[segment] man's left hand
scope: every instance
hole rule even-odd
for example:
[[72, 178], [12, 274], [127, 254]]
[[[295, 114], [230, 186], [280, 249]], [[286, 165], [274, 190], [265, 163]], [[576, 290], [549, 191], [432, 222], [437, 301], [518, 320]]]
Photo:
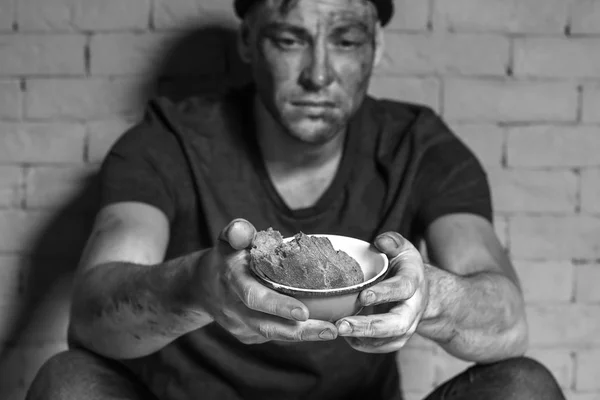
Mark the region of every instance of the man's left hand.
[[383, 314], [360, 315], [345, 317], [336, 322], [339, 334], [344, 337], [352, 347], [359, 351], [370, 353], [386, 353], [396, 351], [403, 347], [414, 333], [426, 309], [429, 295], [428, 290], [428, 283], [425, 276], [423, 260], [418, 250], [407, 240], [397, 233], [393, 232], [387, 232], [378, 236], [375, 241], [375, 246], [390, 259], [390, 267], [389, 277], [384, 280], [360, 293], [359, 300], [362, 305], [371, 309], [376, 305], [378, 309], [383, 308]]

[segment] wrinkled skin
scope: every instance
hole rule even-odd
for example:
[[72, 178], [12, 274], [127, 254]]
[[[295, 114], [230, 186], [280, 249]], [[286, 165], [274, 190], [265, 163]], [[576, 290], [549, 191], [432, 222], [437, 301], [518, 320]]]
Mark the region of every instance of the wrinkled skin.
[[254, 7], [243, 28], [240, 42], [242, 58], [250, 62], [260, 101], [271, 117], [293, 138], [304, 143], [319, 145], [330, 141], [345, 130], [348, 121], [364, 99], [375, 62], [382, 53], [381, 33], [374, 6], [366, 0], [298, 0], [282, 5], [282, 0], [267, 0]]
[[245, 219], [235, 219], [221, 231], [217, 245], [207, 254], [206, 264], [196, 270], [196, 274], [191, 278], [198, 290], [194, 292], [197, 297], [196, 302], [224, 329], [244, 344], [258, 344], [273, 340], [298, 342], [303, 341], [316, 341], [333, 340], [338, 336], [336, 326], [328, 322], [310, 319], [306, 306], [298, 300], [271, 290], [260, 283], [253, 277], [249, 269], [250, 255], [248, 251], [256, 234], [256, 228]]
[[374, 244], [380, 251], [388, 256], [390, 265], [390, 273], [386, 279], [360, 293], [359, 298], [360, 303], [366, 308], [362, 315], [346, 317], [336, 322], [339, 335], [344, 337], [350, 345], [356, 350], [368, 353], [388, 353], [400, 350], [413, 335], [422, 319], [426, 317], [425, 313], [427, 308], [429, 296], [429, 286], [425, 274], [423, 260], [419, 252], [411, 243], [396, 232], [387, 232], [376, 237]]

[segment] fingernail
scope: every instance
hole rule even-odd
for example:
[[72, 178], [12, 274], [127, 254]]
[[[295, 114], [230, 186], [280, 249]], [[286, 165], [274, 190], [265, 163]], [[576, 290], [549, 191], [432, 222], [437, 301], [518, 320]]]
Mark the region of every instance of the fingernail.
[[305, 321], [307, 318], [304, 311], [300, 308], [294, 308], [291, 312], [292, 317], [298, 321]]
[[376, 298], [375, 294], [371, 291], [367, 291], [364, 295], [364, 304], [367, 305], [371, 304], [371, 303], [375, 302]]
[[225, 236], [228, 237], [229, 234], [232, 230], [234, 226], [237, 222], [237, 220], [234, 220], [228, 225], [225, 232]]
[[348, 334], [352, 332], [352, 327], [348, 321], [344, 320], [338, 326], [338, 331], [340, 335], [343, 335]]
[[380, 236], [377, 239], [377, 244], [382, 247], [388, 247], [397, 248], [398, 246], [397, 242], [390, 236], [385, 234]]
[[320, 338], [324, 340], [330, 340], [334, 339], [334, 336], [333, 332], [329, 329], [324, 329], [319, 335]]
[[393, 244], [393, 246], [397, 248], [401, 246], [401, 244], [398, 239], [394, 236], [390, 235], [386, 235], [386, 236]]

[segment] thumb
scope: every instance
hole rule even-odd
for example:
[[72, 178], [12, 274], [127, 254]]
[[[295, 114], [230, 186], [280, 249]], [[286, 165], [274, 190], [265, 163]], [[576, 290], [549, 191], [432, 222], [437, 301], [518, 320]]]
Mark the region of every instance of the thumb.
[[242, 250], [248, 248], [253, 242], [256, 232], [255, 227], [248, 221], [244, 219], [234, 219], [222, 230], [219, 236], [219, 241], [223, 244], [227, 245], [234, 250]]
[[410, 250], [415, 249], [413, 245], [407, 240], [399, 234], [395, 232], [386, 232], [376, 237], [374, 243], [378, 250], [385, 254], [390, 258], [393, 258], [397, 256], [401, 253]]

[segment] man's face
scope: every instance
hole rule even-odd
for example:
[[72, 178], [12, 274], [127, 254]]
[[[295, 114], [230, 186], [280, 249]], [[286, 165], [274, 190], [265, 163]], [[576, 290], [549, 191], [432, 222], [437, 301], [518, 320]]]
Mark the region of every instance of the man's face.
[[371, 3], [365, 0], [293, 0], [282, 6], [283, 0], [265, 0], [253, 13], [248, 43], [253, 73], [260, 99], [271, 114], [284, 128], [293, 137], [306, 143], [322, 144], [328, 141], [345, 128], [347, 122], [360, 105], [366, 93], [374, 61], [377, 20], [376, 12]]

